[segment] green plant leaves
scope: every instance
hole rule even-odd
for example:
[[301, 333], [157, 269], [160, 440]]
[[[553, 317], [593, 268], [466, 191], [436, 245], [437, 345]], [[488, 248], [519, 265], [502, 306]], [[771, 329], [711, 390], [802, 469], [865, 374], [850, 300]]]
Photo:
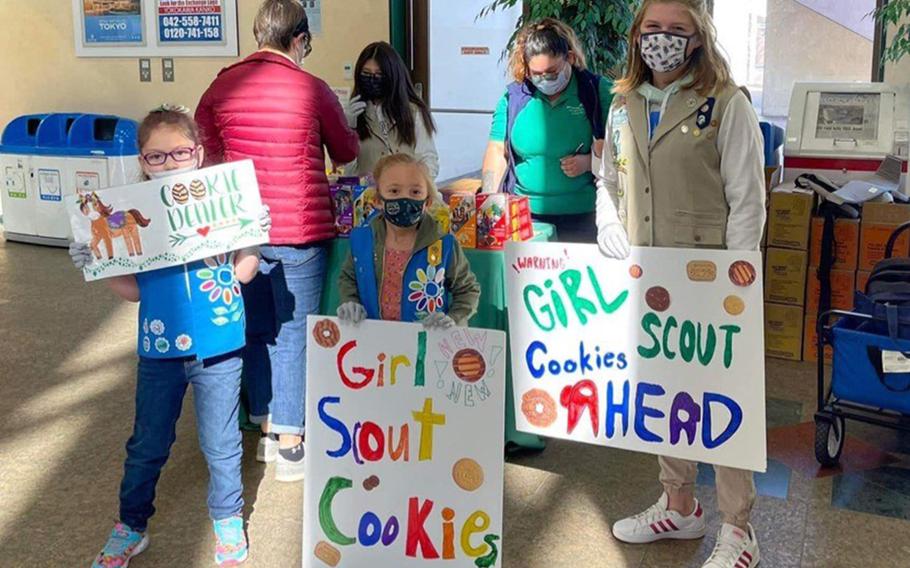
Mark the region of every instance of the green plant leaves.
[[[641, 0], [524, 0], [528, 21], [534, 21], [548, 17], [556, 18], [565, 22], [575, 30], [584, 49], [590, 70], [605, 75], [616, 75], [625, 61], [627, 46], [627, 35], [637, 9]], [[519, 5], [523, 0], [494, 0], [482, 10], [477, 18], [481, 18], [494, 11]], [[518, 23], [518, 28], [524, 25], [526, 21], [523, 16]], [[515, 39], [514, 33], [506, 50], [510, 49]]]

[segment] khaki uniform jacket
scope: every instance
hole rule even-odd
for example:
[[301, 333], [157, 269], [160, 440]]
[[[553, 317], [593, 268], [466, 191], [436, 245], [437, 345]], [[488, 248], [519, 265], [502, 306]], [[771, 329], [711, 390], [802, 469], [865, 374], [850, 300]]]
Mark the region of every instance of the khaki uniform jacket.
[[[608, 121], [603, 162], [599, 176], [598, 227], [618, 221], [626, 227], [632, 246], [758, 249], [765, 217], [764, 200], [763, 147], [757, 121], [751, 108], [740, 110], [748, 103], [737, 87], [731, 86], [710, 97], [699, 96], [694, 90], [683, 88], [671, 95], [653, 136], [649, 138], [649, 101], [639, 92], [615, 98]], [[723, 126], [731, 101], [740, 105], [735, 132], [724, 132]]]

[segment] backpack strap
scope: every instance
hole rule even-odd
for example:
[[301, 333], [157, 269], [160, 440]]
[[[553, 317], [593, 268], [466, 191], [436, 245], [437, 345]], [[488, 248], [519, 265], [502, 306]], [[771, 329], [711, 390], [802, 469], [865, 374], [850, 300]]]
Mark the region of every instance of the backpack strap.
[[531, 100], [537, 89], [527, 80], [521, 83], [513, 82], [507, 88], [507, 119], [505, 143], [507, 162], [507, 169], [502, 181], [501, 189], [504, 193], [513, 194], [517, 184], [516, 161], [514, 149], [511, 143], [511, 134], [518, 116]]
[[585, 110], [586, 115], [591, 125], [594, 139], [599, 140], [603, 140], [605, 135], [605, 122], [602, 118], [604, 114], [600, 96], [600, 89], [601, 77], [589, 71], [576, 69], [575, 72], [576, 81], [578, 86], [578, 96]]
[[829, 311], [831, 307], [831, 272], [836, 258], [835, 227], [837, 216], [837, 209], [829, 202], [824, 202], [818, 207], [824, 218], [819, 266], [817, 270], [817, 274], [820, 284], [820, 293], [818, 313], [823, 314]]

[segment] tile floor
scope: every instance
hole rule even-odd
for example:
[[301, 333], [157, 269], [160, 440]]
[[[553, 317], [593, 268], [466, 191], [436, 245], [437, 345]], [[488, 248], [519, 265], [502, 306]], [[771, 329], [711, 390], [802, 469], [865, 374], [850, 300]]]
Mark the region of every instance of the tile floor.
[[[108, 533], [117, 509], [117, 492], [126, 440], [131, 430], [134, 364], [135, 308], [118, 302], [100, 286], [85, 286], [62, 250], [0, 242], [0, 567], [87, 567]], [[766, 567], [883, 568], [910, 567], [910, 436], [852, 423], [841, 470], [820, 470], [812, 455], [815, 373], [813, 365], [768, 361], [769, 470], [757, 478], [759, 496], [754, 516]], [[610, 537], [609, 526], [620, 517], [650, 505], [656, 498], [656, 460], [651, 456], [555, 441], [542, 453], [510, 458], [506, 467], [504, 557], [506, 567], [524, 568], [601, 567], [698, 567], [715, 543], [712, 535], [699, 542], [628, 546]], [[213, 540], [205, 508], [207, 473], [196, 439], [189, 397], [172, 456], [159, 484], [158, 512], [151, 525], [152, 546], [130, 565], [135, 568], [174, 566], [212, 566]], [[252, 551], [249, 567], [292, 568], [300, 565], [302, 486], [275, 483], [272, 468], [259, 466], [252, 458], [257, 435], [248, 433], [245, 440], [244, 476]], [[708, 512], [716, 508], [711, 467], [701, 469], [699, 496]], [[713, 516], [712, 534], [719, 520]]]

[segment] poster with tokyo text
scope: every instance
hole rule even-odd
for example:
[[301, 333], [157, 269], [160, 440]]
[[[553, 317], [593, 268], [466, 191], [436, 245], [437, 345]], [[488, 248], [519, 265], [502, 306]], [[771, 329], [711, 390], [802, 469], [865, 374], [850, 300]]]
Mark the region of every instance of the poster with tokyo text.
[[246, 160], [199, 170], [163, 179], [96, 191], [81, 191], [65, 199], [75, 242], [88, 243], [93, 253], [93, 261], [83, 269], [87, 281], [165, 268], [268, 242], [268, 235], [259, 228], [262, 207], [256, 175], [252, 161]]
[[756, 471], [766, 470], [765, 380], [761, 259], [759, 252], [646, 248], [635, 248], [627, 261], [607, 260], [593, 245], [510, 244], [506, 250], [511, 347], [517, 429], [542, 435]]
[[447, 566], [462, 568], [503, 567], [502, 550], [503, 462], [506, 338], [502, 331], [461, 328], [443, 331], [426, 331], [421, 325], [369, 320], [355, 326], [330, 318], [310, 316], [308, 321], [303, 566], [307, 568], [343, 567], [352, 568]]

